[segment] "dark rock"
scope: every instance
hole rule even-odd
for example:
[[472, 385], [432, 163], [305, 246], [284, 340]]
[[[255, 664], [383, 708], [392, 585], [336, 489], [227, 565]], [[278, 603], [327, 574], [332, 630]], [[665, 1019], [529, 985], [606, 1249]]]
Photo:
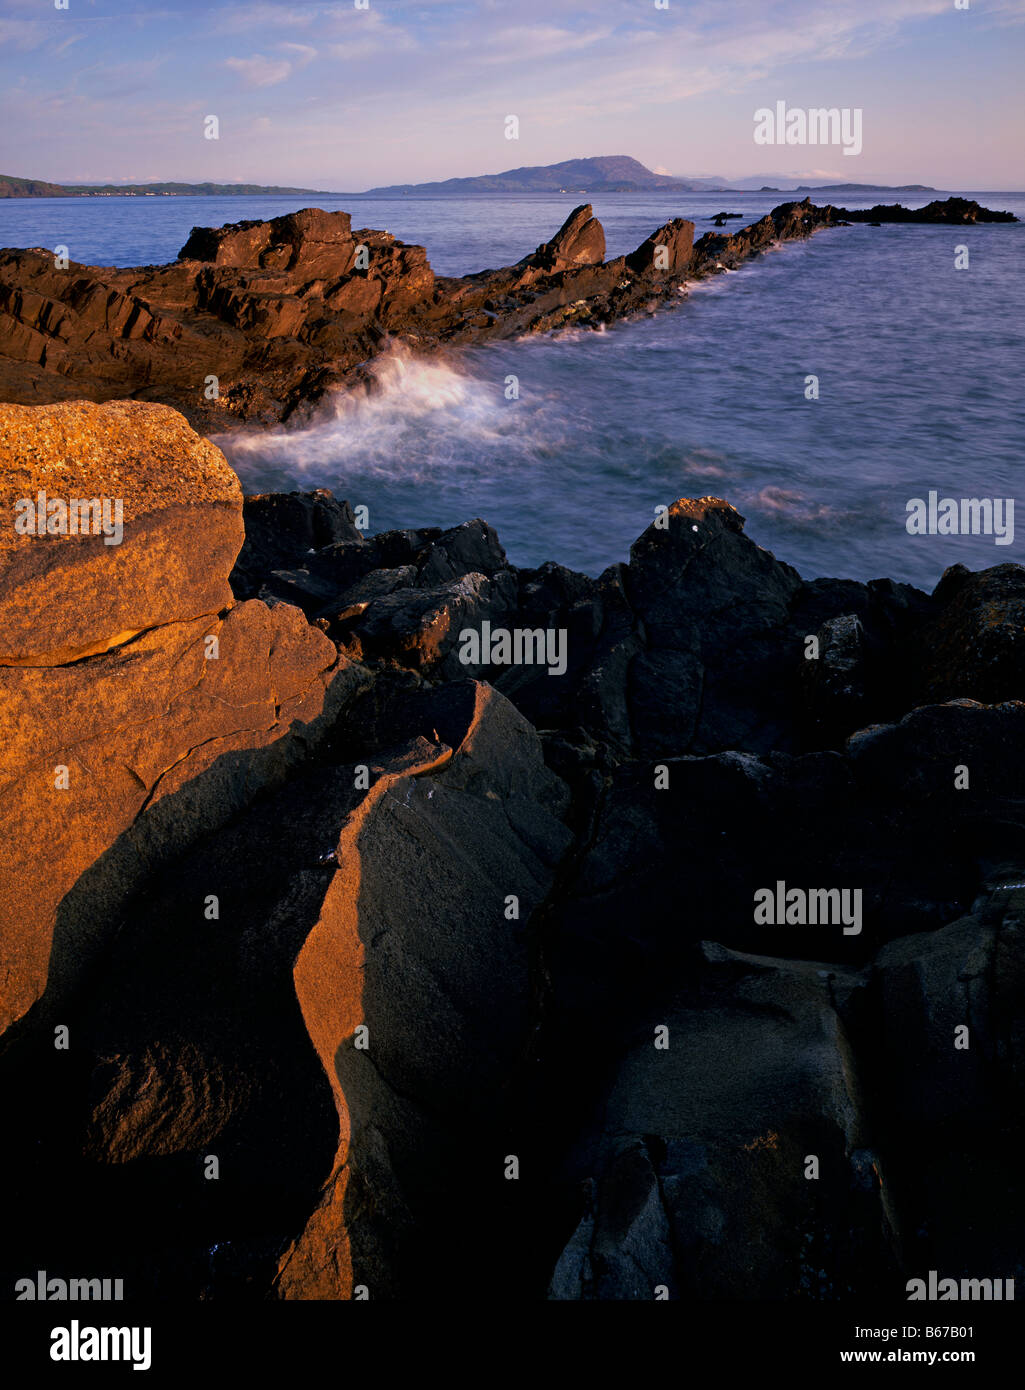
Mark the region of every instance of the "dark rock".
[[344, 590], [323, 607], [317, 616], [328, 621], [332, 631], [340, 631], [347, 621], [362, 614], [374, 600], [394, 593], [398, 590], [412, 588], [417, 581], [417, 572], [413, 564], [391, 569], [376, 569], [369, 572], [354, 584]]
[[273, 571], [298, 567], [310, 554], [337, 543], [361, 545], [364, 538], [355, 525], [354, 514], [348, 502], [338, 502], [327, 489], [319, 489], [308, 493], [260, 494], [246, 497], [244, 507], [245, 541], [231, 575], [232, 588], [238, 597], [251, 597]]
[[[712, 497], [676, 503], [669, 509], [666, 530], [653, 523], [631, 549], [631, 561], [626, 576], [626, 594], [643, 627], [649, 656], [631, 667], [631, 715], [637, 750], [646, 757], [734, 746], [764, 748], [779, 746], [781, 731], [791, 724], [792, 699], [786, 676], [795, 640], [786, 630], [790, 606], [802, 583], [798, 574], [743, 536], [743, 518], [728, 504]], [[678, 726], [673, 727], [673, 707], [680, 698]], [[751, 700], [752, 684], [760, 691], [757, 703]]]
[[353, 657], [397, 663], [422, 672], [431, 671], [447, 679], [480, 675], [485, 665], [461, 663], [458, 650], [462, 630], [477, 628], [486, 620], [497, 623], [515, 607], [515, 582], [508, 573], [499, 573], [492, 580], [481, 574], [470, 573], [457, 580], [431, 588], [400, 588], [372, 600], [345, 624], [344, 649]]
[[605, 256], [605, 238], [602, 226], [592, 215], [591, 204], [578, 206], [569, 216], [551, 241], [542, 245], [520, 265], [535, 267], [548, 273], [568, 270], [587, 265], [602, 264]]
[[[864, 1101], [838, 1005], [860, 984], [860, 976], [811, 962], [781, 962], [706, 945], [691, 997], [650, 1015], [618, 1067], [605, 1101], [602, 1131], [588, 1168], [592, 1201], [554, 1270], [549, 1296], [556, 1299], [653, 1300], [660, 1295], [675, 1300], [796, 1298], [822, 1300], [878, 1292], [881, 1281], [900, 1289], [885, 1196], [871, 1149]], [[818, 1177], [807, 1178], [809, 1155], [818, 1163]], [[666, 1029], [661, 1050], [655, 1046], [657, 1027]]]
[[[832, 207], [818, 208], [807, 201], [786, 204], [731, 236], [710, 232], [693, 246], [693, 223], [674, 218], [628, 256], [605, 261], [604, 232], [587, 204], [575, 209], [554, 237], [514, 265], [460, 277], [435, 277], [422, 247], [403, 244], [383, 230], [352, 229], [349, 214], [307, 209], [267, 221], [194, 229], [174, 265], [123, 269], [72, 264], [64, 269], [40, 249], [0, 251], [0, 392], [10, 400], [32, 404], [44, 399], [136, 397], [175, 405], [194, 424], [216, 431], [244, 421], [271, 422], [307, 412], [330, 391], [366, 382], [368, 361], [398, 339], [422, 353], [441, 345], [605, 323], [679, 301], [682, 279], [720, 273], [784, 239], [806, 237], [849, 216]], [[984, 210], [941, 205], [946, 221], [984, 220]]]
[[934, 200], [921, 209], [907, 209], [898, 204], [890, 206], [881, 204], [867, 210], [848, 211], [844, 209], [838, 210], [838, 216], [848, 222], [866, 222], [876, 226], [882, 223], [904, 223], [968, 225], [979, 223], [1002, 223], [1018, 221], [1012, 213], [994, 211], [984, 208], [976, 201], [954, 196], [944, 200]]
[[816, 635], [818, 649], [816, 657], [805, 660], [806, 691], [811, 717], [823, 728], [850, 729], [864, 711], [867, 685], [865, 637], [864, 629], [857, 615], [846, 614], [828, 620]]
[[646, 274], [654, 270], [660, 270], [674, 276], [682, 276], [687, 273], [692, 259], [694, 223], [678, 217], [657, 230], [634, 251], [625, 258], [626, 265], [634, 274]]
[[1025, 698], [1025, 572], [1020, 565], [1007, 563], [973, 574], [958, 564], [946, 571], [933, 595], [940, 612], [916, 636], [914, 647], [918, 670], [915, 694], [918, 702], [938, 702], [964, 697], [991, 703]]
[[[243, 499], [219, 455], [163, 408], [77, 404], [11, 412], [2, 431], [11, 496], [32, 495], [52, 457], [76, 458], [83, 493], [125, 488], [125, 551], [115, 559], [86, 537], [8, 537], [0, 552], [6, 639], [0, 778], [11, 891], [5, 899], [0, 1103], [8, 1123], [0, 1183], [9, 1195], [2, 1277], [39, 1267], [123, 1270], [134, 1296], [234, 1298], [405, 1298], [466, 1285], [466, 1269], [490, 1268], [481, 1299], [795, 1298], [834, 1301], [893, 1290], [917, 1273], [1020, 1276], [1021, 1223], [1014, 1208], [1022, 1127], [1025, 703], [1019, 701], [1022, 570], [948, 571], [932, 596], [889, 581], [805, 580], [743, 534], [743, 518], [722, 499], [679, 500], [597, 581], [553, 563], [517, 571], [485, 521], [361, 536], [350, 507], [324, 491]], [[590, 210], [579, 210], [539, 260], [439, 288], [471, 318], [490, 292], [509, 324], [555, 322], [588, 286], [587, 312], [618, 311], [675, 288], [651, 253], [598, 265]], [[205, 276], [250, 280], [232, 313], [255, 314], [256, 277], [331, 263], [350, 237], [347, 222], [299, 216], [191, 239]], [[855, 918], [811, 925], [755, 919], [755, 892], [780, 886], [857, 893]], [[565, 636], [564, 661], [464, 662], [463, 637], [483, 626]], [[790, 204], [747, 231], [693, 249], [706, 270], [826, 222], [808, 204]], [[75, 301], [97, 326], [107, 311], [84, 282]], [[56, 1024], [69, 1024], [75, 1047], [54, 1066]], [[374, 310], [415, 281], [396, 268]], [[103, 301], [129, 335], [133, 308]], [[690, 252], [688, 224], [679, 224], [676, 269]], [[232, 1180], [204, 1181], [211, 1154]], [[35, 323], [61, 323], [35, 303]]]
[[866, 1068], [907, 1276], [922, 1277], [931, 1269], [992, 1277], [1020, 1277], [1023, 1231], [1016, 1170], [1006, 1162], [1025, 1138], [1022, 1122], [1023, 1078], [1020, 1043], [1025, 1031], [1022, 967], [1025, 896], [1022, 885], [1021, 843], [1012, 873], [991, 875], [977, 911], [934, 932], [903, 937], [883, 948], [874, 964], [868, 993], [853, 1019], [856, 1043], [866, 1061]]
[[[503, 1092], [518, 1068], [532, 1028], [530, 922], [545, 898], [571, 836], [559, 819], [568, 803], [564, 786], [545, 768], [537, 736], [502, 696], [471, 681], [434, 695], [400, 697], [394, 716], [406, 738], [389, 749], [360, 748], [371, 783], [356, 787], [354, 763], [323, 762], [158, 873], [123, 911], [120, 937], [92, 991], [65, 1016], [82, 1048], [84, 1097], [50, 1117], [64, 1177], [81, 1199], [65, 1225], [65, 1237], [94, 1247], [99, 1264], [115, 1257], [131, 1289], [195, 1298], [235, 1290], [288, 1299], [349, 1299], [358, 1283], [380, 1299], [408, 1296], [429, 1277], [451, 1277], [486, 1250], [497, 1229], [478, 1220], [508, 1148]], [[44, 1190], [53, 1177], [49, 1162], [26, 1164], [41, 1118], [26, 1091], [19, 1112], [19, 1139], [3, 1159], [20, 1192]], [[237, 1272], [207, 1258], [227, 1229], [242, 1258]], [[7, 1244], [22, 1258], [34, 1239], [30, 1223], [7, 1223]], [[224, 1165], [223, 1199], [201, 1176], [211, 1153]], [[514, 1209], [500, 1228], [512, 1244], [519, 1215]], [[211, 894], [220, 907], [218, 921], [203, 912]]]
[[471, 572], [479, 573], [492, 577], [500, 571], [508, 568], [505, 552], [500, 544], [496, 532], [485, 522], [475, 518], [438, 535], [419, 550], [418, 584], [426, 587], [461, 577]]

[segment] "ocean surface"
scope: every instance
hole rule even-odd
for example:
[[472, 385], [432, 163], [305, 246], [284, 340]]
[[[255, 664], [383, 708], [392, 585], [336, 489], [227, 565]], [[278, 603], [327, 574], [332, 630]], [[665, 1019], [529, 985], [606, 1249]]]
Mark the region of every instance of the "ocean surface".
[[[728, 498], [746, 516], [748, 535], [808, 576], [891, 577], [931, 589], [947, 565], [960, 561], [975, 569], [1023, 557], [1025, 492], [1019, 496], [1013, 545], [996, 545], [993, 536], [909, 536], [905, 525], [908, 500], [927, 496], [1016, 498], [1025, 432], [1025, 220], [1016, 224], [971, 227], [861, 226], [826, 230], [757, 258], [739, 270], [694, 287], [673, 309], [599, 332], [575, 331], [464, 350], [446, 359], [420, 362], [396, 352], [377, 363], [381, 391], [369, 398], [339, 397], [307, 428], [218, 440], [249, 491], [324, 486], [370, 510], [370, 529], [453, 524], [478, 515], [496, 527], [512, 562], [527, 566], [551, 559], [592, 574], [623, 558], [658, 506], [684, 495]], [[726, 225], [731, 232], [795, 195], [734, 193], [321, 199], [317, 205], [351, 211], [354, 225], [381, 228], [424, 246], [438, 273], [458, 274], [513, 262], [550, 237], [577, 203], [591, 200], [613, 255], [630, 250], [670, 216], [692, 217], [699, 237], [720, 209], [744, 214]], [[91, 264], [147, 265], [173, 259], [193, 226], [271, 217], [305, 204], [275, 197], [0, 200], [0, 246], [68, 246], [72, 259]], [[982, 192], [968, 195], [1025, 219], [1025, 194]], [[853, 209], [895, 197], [835, 198]], [[970, 268], [955, 270], [957, 247], [968, 246]], [[819, 399], [805, 399], [809, 375], [818, 377]], [[520, 398], [507, 400], [507, 379], [515, 376]], [[920, 206], [932, 196], [903, 196], [906, 206]]]

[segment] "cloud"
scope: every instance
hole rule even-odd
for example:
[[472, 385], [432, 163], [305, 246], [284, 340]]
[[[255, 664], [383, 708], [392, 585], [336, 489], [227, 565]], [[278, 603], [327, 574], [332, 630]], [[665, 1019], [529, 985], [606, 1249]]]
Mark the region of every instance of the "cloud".
[[[410, 31], [387, 21], [376, 11], [337, 12], [338, 18], [344, 21], [335, 26], [338, 31], [345, 34], [344, 42], [330, 44], [331, 55], [342, 60], [364, 59], [380, 54], [396, 54], [412, 52], [421, 46]], [[444, 33], [437, 33], [435, 38], [444, 43]]]
[[[346, 0], [71, 0], [70, 14], [45, 15], [53, 0], [0, 0], [0, 60], [7, 63], [7, 83], [0, 85], [0, 112], [12, 111], [39, 168], [50, 168], [57, 148], [68, 167], [102, 158], [106, 177], [138, 161], [144, 131], [147, 161], [154, 159], [155, 140], [171, 174], [349, 187], [441, 177], [619, 150], [640, 156], [652, 150], [674, 175], [705, 165], [723, 177], [752, 160], [751, 117], [755, 108], [785, 97], [790, 105], [864, 105], [894, 167], [888, 181], [937, 181], [959, 127], [952, 108], [950, 131], [935, 113], [932, 128], [912, 131], [916, 114], [948, 85], [970, 23], [977, 73], [993, 58], [994, 79], [984, 93], [977, 83], [978, 121], [992, 109], [1001, 131], [989, 164], [1012, 163], [1010, 74], [995, 58], [1019, 35], [1025, 0], [979, 0], [967, 16], [954, 15], [952, 0], [682, 0], [659, 12], [645, 0], [373, 0], [367, 11]], [[163, 70], [128, 101], [103, 90], [109, 62], [143, 63], [156, 51], [165, 57]], [[239, 138], [232, 142], [192, 142], [195, 118], [226, 85], [225, 114]], [[45, 95], [61, 113], [34, 125], [25, 118], [23, 86]], [[890, 63], [899, 51], [908, 80], [886, 90], [875, 72], [877, 53]], [[509, 112], [521, 116], [521, 143], [505, 142], [503, 122]], [[73, 33], [84, 40], [62, 59], [53, 56]], [[822, 171], [800, 176], [824, 183], [836, 176]], [[119, 92], [130, 88], [131, 74], [116, 74]], [[353, 138], [339, 144], [342, 122]]]
[[294, 69], [298, 70], [306, 66], [318, 56], [318, 50], [311, 45], [292, 42], [283, 42], [277, 46], [282, 52], [286, 52], [292, 55], [291, 59]]
[[607, 25], [580, 32], [545, 24], [535, 24], [499, 30], [488, 38], [485, 45], [486, 51], [479, 55], [479, 61], [484, 63], [519, 62], [543, 59], [547, 60], [569, 52], [575, 52], [594, 48], [613, 35], [613, 26]]
[[262, 28], [278, 27], [291, 30], [308, 28], [319, 18], [316, 7], [306, 6], [305, 8], [289, 4], [279, 5], [265, 2], [242, 6], [234, 5], [228, 8], [216, 8], [213, 14], [214, 26], [217, 32], [250, 34]]
[[240, 74], [247, 86], [252, 88], [273, 86], [284, 81], [293, 73], [294, 64], [287, 59], [274, 59], [258, 54], [248, 58], [229, 58], [225, 60], [225, 66]]
[[0, 50], [27, 52], [46, 44], [53, 36], [54, 31], [52, 26], [42, 21], [13, 19], [9, 20], [0, 19]]

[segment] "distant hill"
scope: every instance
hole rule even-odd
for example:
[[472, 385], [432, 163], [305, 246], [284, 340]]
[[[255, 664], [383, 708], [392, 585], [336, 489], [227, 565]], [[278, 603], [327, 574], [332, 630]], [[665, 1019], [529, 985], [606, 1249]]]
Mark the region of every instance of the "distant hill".
[[34, 180], [30, 180], [0, 175], [0, 197], [52, 197], [67, 196], [67, 190], [58, 185]]
[[[0, 175], [0, 198], [228, 196], [282, 196], [351, 197], [413, 195], [450, 196], [493, 193], [589, 193], [671, 191], [688, 192], [740, 192], [742, 182], [703, 177], [674, 177], [656, 174], [631, 156], [608, 156], [569, 160], [546, 166], [525, 166], [500, 173], [417, 184], [399, 184], [372, 188], [364, 194], [334, 193], [317, 189], [246, 184], [160, 182], [126, 185], [71, 185]], [[871, 193], [933, 193], [938, 190], [919, 184], [895, 186], [859, 184], [796, 185], [780, 176], [780, 186], [762, 185], [762, 191], [850, 194]]]
[[546, 166], [529, 166], [508, 170], [498, 174], [449, 179], [444, 181], [376, 187], [367, 191], [371, 195], [427, 194], [441, 196], [497, 192], [561, 192], [574, 193], [666, 191], [698, 191], [708, 187], [708, 180], [684, 180], [654, 173], [630, 156], [607, 156], [569, 160]]
[[746, 176], [727, 182], [726, 187], [733, 191], [790, 192], [849, 191], [886, 192], [935, 192], [939, 190], [918, 184], [892, 186], [869, 183], [833, 183], [810, 185], [801, 180], [809, 177], [774, 171]]
[[322, 190], [249, 184], [225, 184], [205, 183], [195, 184], [168, 182], [137, 185], [63, 185], [9, 176], [0, 175], [0, 198], [47, 198], [85, 196], [101, 197], [124, 196], [287, 196], [302, 195], [337, 196]]
[[852, 183], [811, 186], [800, 184], [792, 191], [801, 192], [823, 192], [852, 194], [867, 193], [930, 193], [941, 191], [929, 186], [917, 184], [894, 186]]

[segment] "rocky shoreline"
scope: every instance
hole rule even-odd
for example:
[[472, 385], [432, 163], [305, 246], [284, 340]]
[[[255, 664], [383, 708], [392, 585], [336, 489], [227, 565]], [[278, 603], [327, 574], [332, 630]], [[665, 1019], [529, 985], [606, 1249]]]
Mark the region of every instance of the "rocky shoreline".
[[605, 233], [588, 204], [574, 210], [554, 237], [514, 265], [457, 278], [435, 276], [422, 247], [403, 243], [384, 231], [352, 228], [349, 214], [308, 209], [266, 221], [195, 229], [173, 264], [126, 269], [91, 267], [40, 249], [0, 251], [0, 400], [29, 405], [84, 398], [99, 401], [128, 398], [171, 405], [205, 433], [276, 422], [309, 410], [333, 391], [372, 381], [366, 365], [387, 345], [398, 340], [416, 353], [570, 326], [595, 328], [681, 300], [689, 282], [725, 272], [772, 246], [854, 221], [964, 224], [1017, 220], [957, 197], [920, 210], [877, 207], [866, 213], [814, 205], [808, 200], [782, 204], [757, 222], [731, 235], [710, 232], [694, 241], [694, 223], [678, 217], [658, 228], [630, 254], [605, 260]]
[[[554, 564], [517, 569], [485, 521], [364, 536], [348, 504], [323, 491], [246, 498], [222, 455], [167, 406], [131, 402], [0, 407], [5, 515], [21, 498], [115, 496], [123, 502], [123, 536], [0, 534], [3, 838], [8, 863], [0, 967], [0, 1079], [8, 1128], [2, 1172], [8, 1205], [3, 1287], [39, 1268], [123, 1277], [129, 1298], [445, 1298], [515, 1300], [903, 1297], [904, 1282], [924, 1270], [1023, 1277], [1018, 1165], [1023, 1125], [1022, 911], [1025, 906], [1025, 570], [950, 568], [932, 594], [889, 581], [807, 580], [746, 536], [742, 517], [721, 498], [679, 499], [660, 514], [621, 562], [594, 579]], [[858, 914], [818, 926], [756, 917], [758, 893], [857, 892]], [[581, 215], [534, 275], [594, 275], [557, 266], [574, 246], [595, 255], [597, 225]]]

